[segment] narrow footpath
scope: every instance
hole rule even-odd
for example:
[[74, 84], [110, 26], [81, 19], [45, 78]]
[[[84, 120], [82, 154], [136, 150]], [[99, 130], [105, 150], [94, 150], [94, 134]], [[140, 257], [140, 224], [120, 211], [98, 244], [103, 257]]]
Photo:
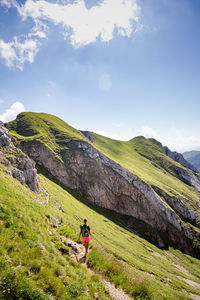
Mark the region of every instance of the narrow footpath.
[[[118, 300], [133, 300], [135, 299], [126, 293], [121, 289], [116, 288], [114, 284], [110, 282], [106, 279], [100, 274], [95, 272], [93, 269], [89, 268], [86, 262], [85, 263], [84, 254], [85, 252], [84, 245], [80, 243], [75, 242], [69, 238], [62, 236], [62, 241], [66, 243], [68, 246], [72, 248], [72, 251], [71, 258], [75, 261], [82, 264], [83, 266], [87, 268], [91, 275], [92, 274], [98, 274], [100, 277], [101, 282], [102, 282], [109, 292], [110, 295], [113, 299]], [[98, 297], [95, 299], [99, 299]]]

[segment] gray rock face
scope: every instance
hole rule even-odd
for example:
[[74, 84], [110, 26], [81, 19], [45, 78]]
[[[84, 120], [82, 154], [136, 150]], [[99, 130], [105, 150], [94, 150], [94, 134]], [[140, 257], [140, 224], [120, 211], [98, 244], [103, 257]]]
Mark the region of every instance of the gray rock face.
[[15, 178], [23, 185], [25, 185], [25, 181], [24, 172], [18, 169], [12, 169], [11, 174], [11, 175]]
[[[87, 153], [89, 157], [101, 163], [112, 170], [117, 173], [122, 177], [130, 184], [134, 186], [149, 202], [150, 206], [154, 208], [156, 212], [157, 211], [162, 211], [162, 212], [165, 216], [168, 222], [169, 222], [174, 225], [177, 229], [181, 230], [181, 227], [178, 221], [177, 217], [173, 212], [168, 210], [168, 209], [164, 204], [154, 193], [151, 187], [144, 182], [135, 175], [134, 175], [125, 169], [99, 152], [93, 148], [88, 144], [83, 142], [78, 142], [78, 148], [82, 149]], [[135, 214], [134, 217], [138, 217], [142, 219], [143, 215], [136, 216]], [[126, 212], [119, 211], [119, 212], [124, 214]], [[145, 221], [147, 220], [147, 216], [144, 217]], [[153, 225], [152, 222], [149, 224]]]
[[11, 137], [10, 136], [9, 131], [4, 125], [1, 121], [0, 124], [0, 147], [1, 145], [0, 152], [0, 163], [4, 164], [8, 169], [9, 170], [11, 175], [15, 178], [23, 185], [27, 184], [30, 189], [35, 192], [39, 192], [39, 186], [37, 176], [37, 171], [35, 167], [35, 162], [31, 159], [19, 149], [14, 146], [11, 141]]
[[10, 137], [9, 130], [5, 127], [3, 122], [0, 121], [0, 146], [5, 147], [10, 147], [12, 146], [12, 142]]
[[185, 167], [192, 170], [192, 171], [197, 172], [199, 171], [190, 163], [186, 160], [185, 159], [182, 154], [179, 153], [175, 151], [173, 152], [166, 146], [164, 146], [163, 149], [165, 154], [171, 158], [175, 161], [179, 163]]
[[193, 172], [189, 170], [183, 169], [177, 166], [173, 169], [178, 176], [179, 179], [189, 185], [194, 187], [199, 194], [200, 192], [200, 176], [196, 173]]
[[[192, 253], [192, 236], [190, 242], [188, 235], [186, 236], [179, 220], [183, 217], [194, 223], [196, 217], [195, 213], [182, 202], [179, 206], [176, 202], [173, 206], [177, 209], [174, 211], [156, 194], [152, 188], [136, 176], [125, 169], [95, 149], [89, 143], [80, 141], [68, 141], [66, 150], [62, 151], [62, 161], [57, 158], [42, 142], [35, 140], [36, 141], [21, 142], [21, 149], [46, 169], [63, 184], [73, 189], [77, 190], [92, 203], [127, 216], [132, 217], [143, 222], [149, 226], [154, 232], [152, 239], [157, 242], [160, 246], [166, 246], [166, 239], [168, 244], [176, 244], [181, 249], [183, 249], [189, 253]], [[168, 203], [174, 203], [173, 199], [168, 199]]]
[[93, 137], [89, 131], [81, 131], [82, 134], [91, 142], [93, 142], [94, 137]]
[[169, 205], [176, 211], [179, 216], [188, 221], [192, 223], [196, 220], [197, 217], [195, 212], [190, 207], [185, 204], [181, 198], [178, 199], [174, 197], [171, 197], [166, 193], [157, 187], [153, 187], [157, 194], [164, 198]]
[[179, 163], [183, 166], [187, 168], [187, 170], [177, 166], [173, 168], [173, 170], [178, 176], [178, 178], [187, 184], [192, 186], [196, 189], [199, 194], [200, 192], [200, 177], [198, 174], [198, 170], [190, 163], [186, 160], [185, 159], [182, 154], [175, 152], [170, 151], [168, 148], [169, 147], [164, 146], [163, 149], [166, 155], [168, 156], [175, 161]]

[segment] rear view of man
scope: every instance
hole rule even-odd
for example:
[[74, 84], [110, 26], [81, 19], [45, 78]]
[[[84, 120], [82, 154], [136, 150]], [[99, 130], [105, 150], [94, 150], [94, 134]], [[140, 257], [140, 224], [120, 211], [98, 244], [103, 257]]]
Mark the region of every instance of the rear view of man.
[[80, 238], [82, 234], [82, 240], [84, 244], [85, 248], [85, 253], [84, 258], [88, 257], [87, 256], [89, 243], [91, 235], [90, 231], [90, 227], [87, 224], [87, 219], [84, 219], [84, 224], [80, 226], [80, 232], [78, 241], [79, 240], [80, 242]]

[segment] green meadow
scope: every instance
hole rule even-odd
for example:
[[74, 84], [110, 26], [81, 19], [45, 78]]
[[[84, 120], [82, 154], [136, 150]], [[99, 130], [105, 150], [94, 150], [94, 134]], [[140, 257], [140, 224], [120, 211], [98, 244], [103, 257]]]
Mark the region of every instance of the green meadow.
[[[200, 295], [200, 291], [191, 285], [200, 284], [200, 261], [175, 249], [162, 250], [118, 225], [118, 215], [108, 211], [98, 210], [92, 207], [83, 199], [79, 195], [75, 195], [64, 189], [43, 175], [39, 174], [40, 184], [49, 194], [49, 200], [46, 204], [43, 193], [36, 195], [7, 174], [5, 168], [1, 165], [0, 178], [0, 236], [1, 240], [0, 251], [1, 256], [0, 261], [1, 268], [0, 277], [0, 293], [2, 299], [92, 299], [95, 292], [103, 299], [109, 299], [108, 292], [99, 280], [98, 273], [105, 277], [137, 299], [190, 299], [190, 294]], [[91, 250], [88, 257], [88, 264], [96, 271], [97, 275], [90, 275], [87, 269], [76, 263], [70, 257], [70, 249], [60, 240], [60, 236], [68, 236], [77, 241], [80, 225], [84, 217], [88, 219], [92, 234]], [[56, 223], [60, 223], [58, 227], [54, 229]], [[61, 211], [58, 206], [62, 207]]]
[[180, 197], [188, 205], [196, 211], [198, 217], [197, 222], [200, 226], [200, 210], [197, 210], [196, 204], [200, 202], [200, 197], [196, 190], [192, 187], [180, 180], [174, 170], [176, 166], [186, 169], [185, 168], [164, 154], [160, 143], [153, 139], [147, 139], [143, 137], [137, 137], [127, 142], [115, 140], [94, 133], [90, 133], [94, 136], [94, 146], [111, 159], [115, 161], [150, 185], [158, 187], [164, 191], [169, 195], [177, 198]]

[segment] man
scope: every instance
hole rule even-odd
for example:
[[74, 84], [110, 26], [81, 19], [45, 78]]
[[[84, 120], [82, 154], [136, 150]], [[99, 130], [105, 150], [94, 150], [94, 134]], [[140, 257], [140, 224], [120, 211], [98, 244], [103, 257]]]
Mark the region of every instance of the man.
[[91, 235], [90, 231], [90, 227], [88, 226], [87, 225], [87, 219], [84, 219], [84, 225], [81, 225], [80, 228], [80, 232], [79, 236], [78, 241], [80, 241], [81, 234], [82, 236], [82, 240], [84, 244], [85, 248], [85, 253], [84, 258], [88, 257], [87, 256], [89, 243]]

